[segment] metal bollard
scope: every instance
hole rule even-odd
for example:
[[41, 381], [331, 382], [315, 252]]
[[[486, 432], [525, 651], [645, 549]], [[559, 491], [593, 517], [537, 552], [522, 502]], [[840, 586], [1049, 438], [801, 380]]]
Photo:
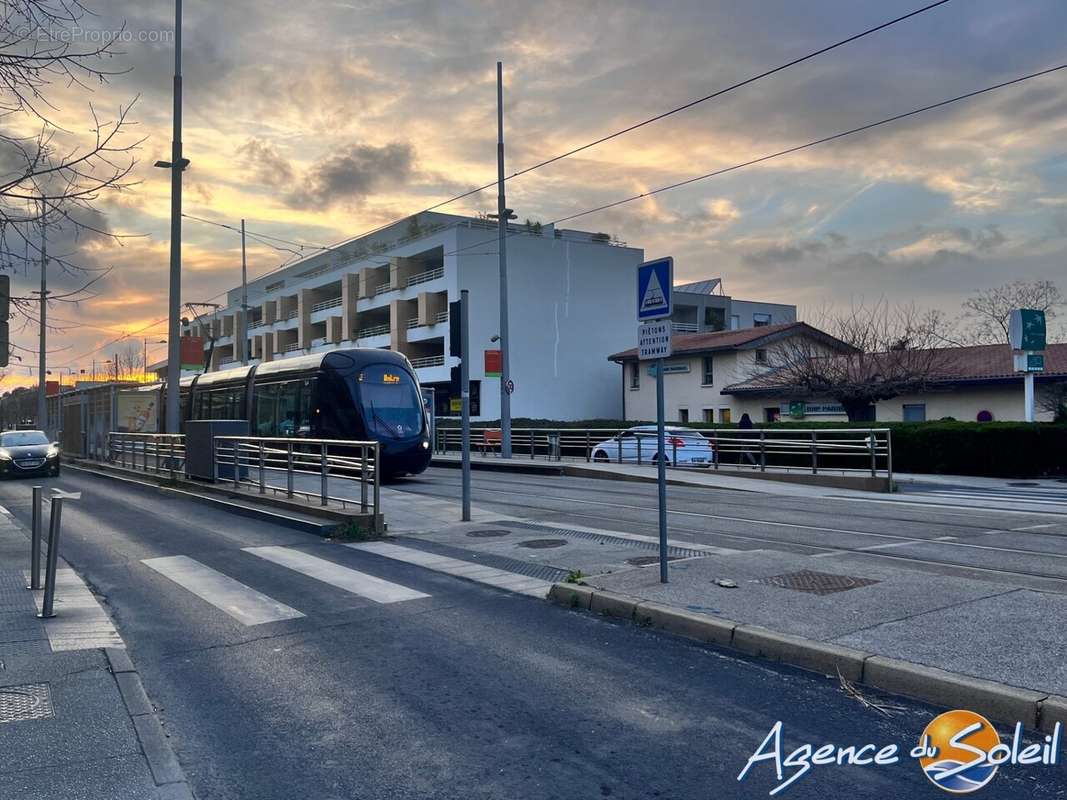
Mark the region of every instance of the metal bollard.
[[32, 486], [32, 498], [31, 553], [30, 582], [28, 588], [32, 590], [41, 590], [40, 575], [41, 537], [41, 500], [42, 486]]
[[81, 492], [68, 493], [55, 490], [51, 499], [51, 507], [48, 551], [46, 561], [46, 569], [44, 593], [39, 618], [46, 619], [55, 617], [54, 606], [61, 521], [63, 503], [64, 499], [80, 499]]

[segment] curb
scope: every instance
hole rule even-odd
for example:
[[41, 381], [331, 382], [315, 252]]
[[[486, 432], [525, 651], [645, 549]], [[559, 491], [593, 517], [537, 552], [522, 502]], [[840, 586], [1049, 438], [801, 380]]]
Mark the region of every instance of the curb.
[[194, 796], [184, 773], [142, 684], [140, 677], [125, 649], [105, 648], [105, 653], [144, 754], [157, 789], [156, 800], [194, 800]]
[[782, 663], [829, 676], [839, 673], [847, 680], [889, 693], [908, 697], [942, 707], [967, 708], [997, 722], [1010, 725], [1020, 722], [1029, 729], [1051, 734], [1057, 722], [1067, 726], [1067, 698], [969, 676], [894, 658], [875, 655], [858, 650], [685, 610], [580, 584], [555, 583], [548, 592], [548, 601], [571, 609], [590, 611], [699, 641], [732, 649], [744, 654]]

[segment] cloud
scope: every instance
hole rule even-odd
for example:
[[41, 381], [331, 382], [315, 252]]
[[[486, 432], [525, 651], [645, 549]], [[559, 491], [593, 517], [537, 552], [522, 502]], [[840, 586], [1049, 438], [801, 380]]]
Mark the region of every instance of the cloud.
[[286, 204], [296, 207], [310, 206], [314, 208], [322, 208], [359, 202], [372, 192], [388, 185], [401, 185], [411, 178], [414, 167], [415, 156], [413, 147], [409, 143], [393, 142], [380, 147], [370, 145], [349, 143], [340, 147], [338, 152], [328, 155], [314, 164], [285, 198]]
[[287, 187], [293, 185], [294, 171], [288, 160], [276, 151], [272, 144], [257, 138], [250, 138], [236, 150], [245, 167], [251, 170], [253, 179], [259, 184], [268, 187]]

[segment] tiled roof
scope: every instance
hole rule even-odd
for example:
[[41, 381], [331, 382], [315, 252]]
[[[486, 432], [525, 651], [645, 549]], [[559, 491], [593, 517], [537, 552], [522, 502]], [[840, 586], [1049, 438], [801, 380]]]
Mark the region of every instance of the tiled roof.
[[[672, 351], [674, 355], [688, 354], [753, 347], [766, 339], [777, 338], [779, 334], [799, 333], [803, 332], [821, 339], [831, 346], [837, 345], [844, 350], [848, 350], [848, 345], [815, 328], [802, 322], [792, 322], [764, 326], [716, 332], [673, 335], [672, 340]], [[637, 347], [608, 356], [610, 361], [634, 360], [638, 357]]]

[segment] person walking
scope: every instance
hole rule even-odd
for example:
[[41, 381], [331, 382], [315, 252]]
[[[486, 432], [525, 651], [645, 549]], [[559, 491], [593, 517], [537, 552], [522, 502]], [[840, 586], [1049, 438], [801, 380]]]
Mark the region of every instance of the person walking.
[[[738, 426], [739, 430], [748, 431], [753, 429], [754, 425], [748, 413], [743, 413], [739, 421]], [[739, 460], [740, 464], [740, 458], [744, 459], [754, 467], [758, 466], [756, 459], [750, 451], [746, 449], [742, 449]], [[738, 434], [742, 438], [748, 439], [750, 434]]]

